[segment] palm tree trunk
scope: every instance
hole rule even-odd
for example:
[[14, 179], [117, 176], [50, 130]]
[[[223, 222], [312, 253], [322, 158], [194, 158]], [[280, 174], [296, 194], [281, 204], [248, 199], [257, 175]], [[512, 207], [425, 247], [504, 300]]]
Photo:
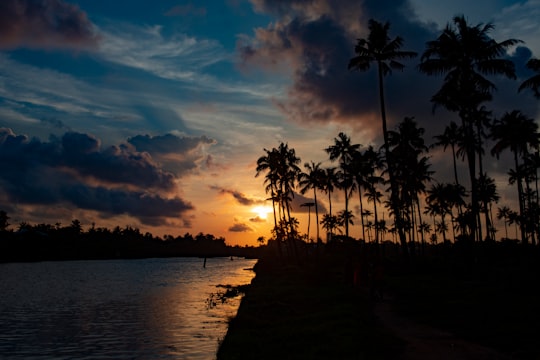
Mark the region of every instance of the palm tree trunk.
[[316, 240], [317, 244], [320, 240], [319, 227], [319, 218], [318, 207], [316, 191], [315, 186], [314, 188], [314, 199], [315, 203], [316, 219], [316, 223], [317, 227], [316, 230], [317, 238]]
[[462, 120], [462, 125], [465, 132], [465, 142], [469, 173], [471, 185], [471, 207], [474, 221], [469, 224], [471, 228], [471, 234], [479, 241], [482, 239], [481, 226], [479, 226], [478, 195], [476, 173], [476, 152], [474, 148], [474, 131], [467, 116], [465, 115], [463, 111], [460, 111], [460, 116]]
[[421, 231], [420, 230], [421, 235], [421, 239], [422, 255], [424, 255], [425, 251], [425, 241], [423, 227], [422, 229], [423, 223], [423, 219], [422, 219], [420, 203], [418, 196], [416, 196], [417, 209], [418, 217], [419, 222]]
[[[482, 153], [481, 128], [480, 123], [477, 119], [477, 136], [479, 148], [478, 152], [479, 170], [480, 177], [484, 177], [484, 180], [487, 179], [487, 175], [483, 171]], [[491, 234], [490, 230], [492, 226], [491, 227], [491, 222], [489, 217], [488, 208], [488, 199], [482, 199], [483, 210], [485, 214], [486, 238], [486, 240], [491, 240]], [[480, 222], [479, 224], [480, 228], [481, 226]]]
[[309, 243], [310, 224], [310, 220], [311, 206], [308, 206], [308, 218], [307, 235], [307, 239]]
[[348, 190], [345, 186], [345, 225], [346, 236], [348, 239], [349, 235], [349, 227], [348, 208]]
[[408, 257], [408, 251], [406, 238], [403, 227], [403, 223], [399, 206], [398, 191], [397, 185], [395, 181], [393, 172], [394, 168], [391, 153], [390, 154], [386, 117], [383, 79], [384, 79], [381, 61], [378, 61], [378, 72], [379, 92], [379, 96], [381, 112], [383, 134], [386, 160], [389, 172], [388, 171], [391, 188], [391, 204], [395, 219], [396, 226], [398, 233], [404, 257]]
[[363, 212], [363, 207], [362, 194], [360, 185], [358, 185], [359, 200], [360, 210], [360, 214], [362, 230], [362, 240], [366, 241], [365, 240], [365, 226]]
[[378, 222], [377, 205], [377, 192], [378, 191], [374, 190], [374, 195], [373, 199], [374, 205], [374, 214], [375, 234], [375, 243], [378, 247], [379, 243], [379, 239]]
[[518, 199], [520, 214], [520, 220], [519, 222], [522, 242], [525, 246], [527, 243], [527, 238], [525, 230], [523, 215], [524, 214], [523, 193], [523, 187], [521, 177], [521, 171], [519, 168], [518, 156], [517, 151], [514, 151], [514, 156], [517, 178], [518, 195]]

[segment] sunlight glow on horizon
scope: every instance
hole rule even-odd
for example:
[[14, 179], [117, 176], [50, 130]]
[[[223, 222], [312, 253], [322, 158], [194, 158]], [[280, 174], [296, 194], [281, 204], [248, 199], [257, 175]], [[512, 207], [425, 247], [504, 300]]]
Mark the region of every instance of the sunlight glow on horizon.
[[251, 211], [257, 214], [258, 217], [262, 219], [266, 219], [267, 218], [267, 214], [271, 213], [273, 210], [271, 206], [267, 206], [266, 205], [262, 206], [258, 206], [254, 207]]

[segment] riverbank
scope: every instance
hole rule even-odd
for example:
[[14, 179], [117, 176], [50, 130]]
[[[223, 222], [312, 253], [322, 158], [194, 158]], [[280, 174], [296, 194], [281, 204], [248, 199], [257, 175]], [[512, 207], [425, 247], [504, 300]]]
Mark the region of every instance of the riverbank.
[[276, 258], [262, 258], [256, 265], [256, 275], [241, 304], [236, 317], [231, 320], [228, 332], [218, 351], [218, 360], [249, 359], [393, 359], [402, 349], [405, 344], [379, 323], [372, 310], [374, 303], [366, 292], [352, 286], [352, 280], [346, 270], [349, 265], [336, 256], [314, 259], [301, 265], [281, 262]]
[[218, 351], [218, 360], [241, 359], [525, 359], [540, 359], [540, 345], [536, 339], [540, 329], [540, 313], [537, 309], [540, 299], [540, 264], [537, 250], [533, 248], [509, 247], [503, 243], [483, 247], [472, 261], [464, 260], [461, 253], [447, 251], [416, 259], [405, 265], [394, 258], [384, 260], [384, 288], [387, 292], [383, 300], [373, 296], [369, 284], [375, 273], [369, 260], [365, 259], [354, 285], [354, 269], [358, 264], [352, 263], [350, 254], [324, 256], [304, 261], [301, 265], [280, 261], [276, 258], [263, 258], [257, 263], [255, 277]]

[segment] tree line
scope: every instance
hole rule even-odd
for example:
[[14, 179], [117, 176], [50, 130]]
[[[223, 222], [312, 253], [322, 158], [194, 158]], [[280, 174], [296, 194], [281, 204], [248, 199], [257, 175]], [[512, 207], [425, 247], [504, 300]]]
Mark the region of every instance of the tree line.
[[[514, 224], [516, 237], [523, 244], [540, 244], [540, 218], [538, 180], [540, 137], [537, 123], [518, 109], [511, 109], [498, 118], [487, 108], [497, 87], [489, 78], [496, 75], [516, 80], [515, 64], [504, 56], [510, 48], [522, 42], [516, 39], [509, 39], [499, 42], [490, 37], [493, 24], [469, 25], [464, 16], [455, 16], [436, 39], [428, 42], [417, 67], [420, 72], [429, 76], [444, 75], [440, 89], [430, 98], [434, 108], [442, 107], [457, 115], [459, 122], [450, 121], [442, 134], [436, 136], [433, 143], [428, 145], [423, 137], [425, 130], [419, 126], [413, 117], [405, 117], [394, 130], [389, 130], [387, 124], [384, 85], [385, 78], [395, 70], [404, 70], [405, 66], [400, 61], [416, 57], [418, 53], [401, 50], [404, 40], [400, 37], [389, 37], [389, 24], [370, 19], [368, 38], [358, 40], [348, 66], [350, 70], [365, 72], [375, 66], [378, 74], [378, 86], [383, 143], [380, 148], [353, 143], [347, 134], [339, 133], [332, 144], [324, 149], [335, 166], [323, 168], [322, 163], [306, 162], [303, 169], [295, 150], [283, 142], [257, 159], [256, 177], [264, 173], [265, 190], [272, 200], [274, 225], [271, 233], [274, 240], [292, 244], [299, 239], [309, 239], [309, 234], [299, 235], [299, 220], [291, 215], [291, 203], [296, 191], [313, 193], [313, 201], [303, 205], [315, 208], [317, 242], [321, 242], [320, 225], [327, 232], [329, 240], [337, 231], [349, 239], [349, 228], [357, 219], [350, 209], [351, 198], [357, 194], [362, 240], [379, 244], [388, 232], [397, 238], [405, 255], [416, 249], [415, 244], [437, 243], [439, 234], [444, 244], [451, 241], [468, 242], [495, 241], [497, 230], [494, 225], [494, 215], [505, 222], [505, 239], [510, 239], [507, 226]], [[486, 149], [497, 159], [506, 150], [513, 156], [513, 168], [508, 169], [508, 182], [516, 188], [518, 208], [512, 209], [506, 205], [493, 210], [499, 199], [494, 179], [484, 169]], [[437, 182], [431, 169], [429, 152], [438, 147], [451, 153], [454, 179], [449, 182]], [[540, 99], [540, 60], [532, 58], [527, 61], [527, 67], [537, 73], [517, 86], [517, 91], [531, 90], [536, 98]], [[343, 193], [345, 208], [336, 213], [332, 212], [332, 195], [336, 190]], [[329, 211], [320, 218], [317, 194], [328, 196]], [[457, 163], [460, 159], [467, 164], [468, 189], [459, 177]], [[385, 207], [391, 219], [380, 218], [381, 207]]]
[[105, 227], [96, 227], [94, 223], [88, 230], [84, 230], [80, 221], [75, 218], [68, 226], [63, 226], [59, 223], [53, 224], [40, 224], [32, 225], [22, 221], [15, 230], [10, 227], [8, 214], [0, 209], [0, 262], [26, 261], [63, 260], [90, 259], [147, 258], [154, 257], [204, 257], [231, 256], [258, 257], [258, 249], [253, 247], [232, 247], [227, 245], [224, 238], [202, 233], [195, 235], [188, 233], [179, 236], [165, 235], [163, 237], [155, 236], [148, 232], [142, 233], [138, 228], [127, 225], [122, 228], [118, 226], [111, 230]]

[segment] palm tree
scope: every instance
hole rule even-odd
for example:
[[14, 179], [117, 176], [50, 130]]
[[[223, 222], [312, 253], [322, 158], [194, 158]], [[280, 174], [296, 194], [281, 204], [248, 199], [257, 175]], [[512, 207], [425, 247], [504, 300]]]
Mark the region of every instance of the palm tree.
[[[425, 192], [425, 183], [431, 180], [431, 176], [433, 172], [429, 170], [430, 164], [427, 156], [423, 156], [428, 150], [423, 138], [424, 129], [418, 127], [414, 118], [406, 117], [398, 126], [397, 131], [389, 131], [389, 141], [391, 148], [392, 157], [396, 161], [394, 170], [399, 196], [400, 206], [404, 212], [402, 216], [411, 226], [412, 232], [410, 233], [411, 241], [414, 242], [415, 228], [417, 223], [422, 223], [422, 218], [420, 208], [420, 203], [418, 195]], [[418, 222], [416, 222], [415, 207], [418, 209]], [[424, 245], [423, 233], [421, 233], [422, 241]]]
[[337, 182], [336, 168], [333, 167], [329, 168], [323, 169], [323, 173], [322, 186], [323, 191], [327, 193], [328, 197], [329, 205], [329, 214], [331, 217], [332, 213], [332, 202], [331, 197], [332, 193], [334, 190], [335, 185]]
[[[312, 207], [317, 204], [314, 202], [305, 202], [307, 203], [303, 203], [299, 206], [304, 207], [308, 207], [308, 218], [307, 235], [307, 239], [309, 242], [310, 226], [310, 221], [311, 207]], [[317, 224], [317, 240], [318, 238], [318, 222]]]
[[[309, 189], [313, 189], [315, 211], [316, 215], [316, 223], [317, 227], [316, 232], [317, 240], [318, 242], [320, 238], [319, 229], [319, 217], [317, 195], [317, 190], [323, 188], [323, 182], [324, 170], [320, 167], [321, 163], [314, 163], [313, 161], [310, 163], [305, 163], [304, 166], [307, 171], [305, 172], [301, 172], [299, 176], [299, 182], [300, 190], [301, 194], [305, 194]], [[309, 235], [309, 224], [308, 226], [308, 237]]]
[[[354, 225], [354, 224], [353, 220], [354, 216], [351, 211], [347, 210], [342, 210], [337, 214], [338, 224], [341, 226], [345, 226], [346, 231], [347, 231], [348, 225]], [[348, 238], [349, 237], [346, 233], [346, 237]]]
[[[347, 135], [340, 131], [337, 138], [334, 138], [334, 144], [324, 150], [329, 154], [330, 161], [334, 161], [338, 160], [340, 169], [338, 173], [338, 183], [340, 188], [343, 189], [345, 197], [345, 214], [349, 214], [348, 207], [349, 194], [354, 183], [352, 172], [351, 174], [352, 167], [351, 165], [355, 154], [361, 146], [360, 144], [351, 144], [351, 140]], [[345, 221], [346, 236], [349, 237], [349, 221]]]
[[[282, 241], [282, 237], [286, 237], [290, 243], [296, 244], [293, 240], [293, 236], [296, 232], [290, 213], [290, 204], [294, 195], [295, 183], [300, 170], [297, 164], [300, 162], [300, 158], [296, 157], [295, 150], [289, 148], [287, 144], [280, 143], [279, 147], [271, 150], [264, 149], [266, 156], [262, 156], [257, 161], [256, 178], [261, 172], [266, 171], [267, 175], [265, 179], [266, 187], [266, 193], [270, 192], [274, 207], [274, 219], [275, 223], [274, 232], [278, 241]], [[278, 206], [279, 216], [278, 222], [275, 212], [275, 206], [276, 202]]]
[[452, 120], [449, 125], [445, 129], [443, 133], [434, 137], [437, 141], [431, 146], [442, 146], [445, 152], [448, 146], [450, 146], [452, 151], [453, 164], [455, 184], [459, 184], [457, 168], [456, 157], [456, 147], [459, 143], [462, 136], [462, 131], [460, 127]]
[[364, 208], [362, 198], [362, 190], [368, 191], [373, 188], [375, 188], [375, 185], [383, 182], [383, 177], [376, 175], [376, 171], [383, 167], [382, 161], [379, 153], [371, 145], [363, 152], [358, 151], [354, 153], [353, 160], [351, 165], [354, 178], [358, 192], [361, 218], [362, 234], [362, 239], [365, 240], [365, 235]]
[[378, 221], [379, 223], [378, 216], [377, 203], [380, 203], [380, 198], [382, 197], [382, 193], [378, 191], [375, 185], [378, 177], [371, 177], [368, 181], [370, 185], [369, 186], [366, 193], [366, 197], [373, 203], [373, 209], [375, 229], [375, 242], [377, 246], [379, 243], [379, 238], [378, 234], [379, 234], [377, 227]]
[[8, 221], [10, 218], [4, 210], [0, 210], [0, 232], [6, 231], [9, 226], [10, 225]]
[[451, 203], [448, 184], [443, 184], [439, 183], [434, 185], [428, 190], [428, 194], [426, 198], [427, 205], [427, 213], [431, 215], [441, 215], [441, 220], [436, 226], [439, 230], [439, 231], [443, 236], [443, 240], [445, 244], [447, 241], [446, 236], [447, 224], [446, 226], [445, 216], [451, 213]]
[[511, 211], [509, 207], [507, 206], [503, 206], [502, 208], [500, 207], [498, 208], [497, 217], [499, 220], [503, 219], [505, 230], [505, 236], [507, 240], [508, 238], [508, 233], [507, 224], [509, 223], [510, 219], [510, 215]]
[[[278, 179], [277, 169], [278, 167], [278, 154], [275, 148], [271, 150], [264, 149], [266, 156], [261, 156], [257, 161], [256, 173], [255, 177], [258, 177], [261, 173], [266, 171], [267, 173], [265, 180], [266, 185], [265, 189], [266, 193], [270, 193], [272, 202], [274, 223], [274, 229], [277, 233], [278, 223], [278, 217], [276, 211], [276, 206], [278, 199], [277, 193], [278, 191], [277, 183]], [[282, 239], [277, 238], [278, 242]]]
[[[519, 207], [519, 215], [522, 220], [525, 212], [523, 181], [523, 172], [519, 160], [520, 156], [523, 160], [529, 153], [529, 147], [535, 148], [539, 146], [540, 140], [538, 132], [538, 126], [534, 120], [529, 118], [518, 110], [505, 113], [500, 119], [495, 121], [491, 131], [491, 136], [496, 142], [491, 151], [492, 155], [499, 157], [503, 150], [509, 148], [513, 154], [514, 158]], [[523, 244], [527, 242], [525, 227], [525, 222], [521, 220], [520, 227]]]
[[495, 238], [491, 235], [491, 231], [493, 222], [491, 212], [492, 206], [490, 205], [494, 202], [497, 203], [500, 198], [497, 192], [495, 180], [483, 174], [479, 178], [477, 183], [478, 187], [478, 192], [479, 200], [484, 204], [484, 208], [486, 225], [487, 232], [486, 236], [488, 240], [495, 240]]
[[526, 65], [529, 69], [535, 71], [537, 74], [529, 78], [522, 83], [519, 88], [518, 92], [522, 91], [523, 89], [530, 88], [533, 92], [536, 98], [540, 99], [540, 59], [535, 59], [533, 58], [528, 61]]
[[481, 236], [478, 220], [479, 208], [476, 183], [476, 158], [474, 113], [483, 102], [491, 100], [491, 94], [497, 87], [483, 75], [503, 75], [509, 78], [516, 79], [513, 61], [503, 58], [507, 49], [522, 41], [510, 39], [498, 43], [489, 36], [490, 31], [495, 27], [490, 23], [470, 26], [463, 15], [452, 18], [454, 26], [448, 24], [439, 37], [435, 40], [427, 43], [427, 47], [422, 56], [419, 70], [428, 75], [446, 75], [442, 86], [431, 99], [435, 106], [442, 105], [450, 111], [457, 112], [461, 117], [471, 184], [471, 207], [475, 220], [473, 224], [473, 232], [480, 240]]
[[339, 229], [340, 223], [338, 218], [336, 215], [324, 214], [321, 223], [323, 227], [327, 232], [330, 236], [329, 238], [331, 239], [332, 235], [334, 232], [334, 230]]
[[404, 70], [404, 65], [398, 60], [414, 58], [418, 54], [411, 51], [404, 51], [400, 50], [403, 44], [403, 39], [399, 36], [392, 39], [388, 35], [390, 24], [387, 22], [383, 24], [371, 18], [368, 23], [369, 33], [367, 39], [358, 39], [355, 48], [356, 56], [351, 59], [347, 68], [362, 71], [367, 71], [373, 63], [377, 65], [380, 107], [384, 142], [386, 162], [389, 170], [389, 175], [391, 187], [391, 204], [395, 218], [397, 228], [404, 253], [407, 254], [407, 248], [405, 235], [403, 229], [403, 225], [400, 213], [397, 190], [393, 174], [393, 163], [389, 149], [384, 90], [384, 76], [391, 74], [392, 70]]

